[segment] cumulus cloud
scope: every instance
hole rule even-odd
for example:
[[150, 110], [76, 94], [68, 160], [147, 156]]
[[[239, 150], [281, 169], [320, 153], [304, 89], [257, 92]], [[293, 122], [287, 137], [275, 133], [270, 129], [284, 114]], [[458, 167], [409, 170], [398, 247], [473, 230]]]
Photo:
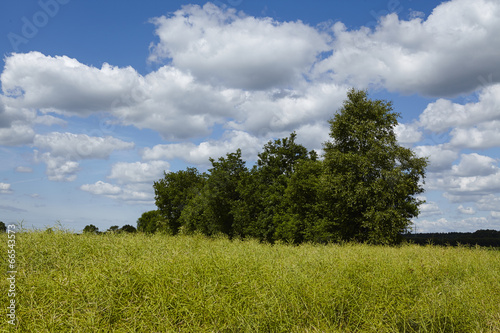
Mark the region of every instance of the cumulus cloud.
[[202, 7], [195, 5], [186, 6], [167, 17], [163, 16], [152, 20], [156, 27], [156, 33], [161, 41], [153, 46], [150, 60], [169, 59], [174, 66], [191, 73], [202, 81], [245, 89], [267, 89], [273, 87], [287, 85], [300, 78], [303, 73], [307, 73], [321, 52], [329, 50], [329, 36], [301, 22], [279, 22], [269, 18], [259, 18], [248, 16], [233, 9], [224, 9], [208, 3]]
[[394, 129], [397, 139], [400, 144], [412, 144], [418, 142], [422, 139], [423, 135], [423, 133], [419, 130], [417, 125], [415, 124], [405, 124], [399, 123]]
[[482, 155], [475, 153], [470, 154], [462, 154], [461, 159], [459, 164], [452, 167], [452, 173], [457, 176], [487, 176], [497, 172], [498, 168], [496, 165], [496, 160], [490, 157]]
[[167, 161], [152, 161], [145, 163], [138, 162], [130, 163], [120, 162], [113, 165], [111, 170], [110, 179], [116, 179], [118, 183], [124, 184], [129, 183], [152, 183], [163, 177], [163, 173], [169, 171], [170, 165]]
[[259, 151], [266, 141], [253, 136], [245, 132], [239, 131], [228, 131], [221, 140], [211, 140], [202, 142], [198, 145], [191, 143], [178, 143], [161, 145], [157, 145], [152, 148], [147, 148], [142, 151], [142, 157], [146, 160], [155, 160], [164, 159], [168, 160], [177, 159], [181, 159], [186, 162], [199, 165], [207, 165], [210, 158], [218, 159], [217, 158], [233, 152], [240, 148], [244, 159], [255, 159]]
[[500, 59], [497, 51], [500, 47], [500, 39], [498, 33], [500, 29], [500, 3], [494, 0], [482, 0], [471, 2], [467, 0], [456, 0], [443, 3], [436, 7], [424, 22], [419, 16], [410, 20], [401, 20], [393, 13], [381, 18], [374, 30], [364, 27], [358, 30], [349, 30], [340, 21], [333, 26], [334, 37], [333, 54], [316, 66], [316, 72], [320, 74], [329, 71], [337, 82], [345, 81], [357, 86], [367, 86], [372, 84], [408, 94], [417, 92], [424, 95], [437, 96], [455, 95], [473, 91], [482, 84], [478, 79], [481, 75], [491, 74], [497, 81], [500, 76]]
[[419, 121], [420, 125], [435, 132], [441, 132], [454, 127], [467, 128], [479, 123], [496, 120], [500, 120], [500, 84], [496, 84], [482, 89], [479, 94], [478, 101], [474, 103], [468, 103], [464, 105], [452, 102], [446, 99], [439, 99], [435, 102], [429, 104], [420, 116]]
[[105, 196], [109, 198], [131, 202], [144, 203], [153, 203], [153, 194], [143, 191], [138, 191], [133, 188], [129, 187], [121, 187], [107, 183], [102, 181], [98, 181], [93, 184], [85, 184], [80, 187], [81, 190], [88, 192], [94, 195], [100, 195]]
[[438, 172], [448, 170], [452, 167], [452, 163], [458, 158], [458, 153], [454, 150], [447, 148], [446, 145], [441, 144], [437, 145], [432, 145], [418, 146], [414, 148], [415, 153], [420, 157], [427, 157], [429, 160], [429, 164], [427, 170], [431, 172]]
[[472, 215], [476, 213], [476, 211], [471, 207], [464, 207], [463, 205], [459, 205], [459, 207], [457, 208], [459, 212], [463, 214]]
[[33, 145], [46, 153], [35, 149], [35, 160], [46, 163], [47, 167], [47, 175], [49, 180], [58, 181], [72, 181], [76, 179], [76, 174], [79, 170], [79, 164], [77, 161], [84, 159], [107, 159], [114, 150], [133, 149], [134, 143], [127, 142], [111, 137], [90, 137], [84, 134], [78, 134], [54, 132], [46, 135], [36, 135], [34, 141]]
[[458, 148], [483, 149], [500, 146], [500, 120], [478, 124], [471, 128], [455, 128], [450, 132], [451, 137], [450, 144]]

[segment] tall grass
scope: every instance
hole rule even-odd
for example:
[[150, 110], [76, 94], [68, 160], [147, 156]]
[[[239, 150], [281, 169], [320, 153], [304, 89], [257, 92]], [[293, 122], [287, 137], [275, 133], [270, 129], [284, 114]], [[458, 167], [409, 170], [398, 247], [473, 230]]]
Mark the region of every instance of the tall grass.
[[[342, 245], [304, 245], [298, 246], [261, 244], [255, 241], [230, 241], [224, 238], [209, 239], [202, 236], [175, 236], [134, 234], [78, 235], [62, 231], [51, 232], [34, 231], [17, 234], [18, 266], [17, 280], [18, 296], [18, 331], [25, 332], [500, 332], [500, 251], [482, 248], [419, 246], [386, 247], [350, 244]], [[7, 280], [2, 278], [0, 304], [7, 304]], [[7, 241], [4, 235], [1, 240], [2, 261], [6, 263]]]

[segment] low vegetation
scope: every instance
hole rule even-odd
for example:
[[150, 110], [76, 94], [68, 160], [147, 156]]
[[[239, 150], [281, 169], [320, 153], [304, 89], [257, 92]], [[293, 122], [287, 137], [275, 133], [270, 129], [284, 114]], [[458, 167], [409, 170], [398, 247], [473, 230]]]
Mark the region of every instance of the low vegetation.
[[[18, 303], [17, 314], [19, 332], [500, 332], [500, 253], [498, 249], [474, 247], [445, 247], [409, 245], [394, 247], [351, 243], [323, 245], [305, 243], [297, 246], [278, 243], [271, 245], [252, 240], [230, 240], [223, 236], [208, 238], [199, 234], [170, 236], [158, 234], [134, 233], [75, 234], [54, 228], [50, 231], [27, 231], [16, 234]], [[6, 263], [7, 234], [1, 234], [2, 263]], [[1, 304], [7, 304], [7, 292], [1, 292]], [[8, 281], [1, 279], [2, 290], [6, 290]]]

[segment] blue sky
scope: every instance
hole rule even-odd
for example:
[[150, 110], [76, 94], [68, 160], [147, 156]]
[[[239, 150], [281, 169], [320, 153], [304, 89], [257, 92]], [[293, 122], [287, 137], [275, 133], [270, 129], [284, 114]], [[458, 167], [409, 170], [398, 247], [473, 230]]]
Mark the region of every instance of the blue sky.
[[44, 0], [36, 1], [5, 1], [0, 4], [0, 74], [0, 220], [9, 223], [23, 220], [26, 227], [45, 228], [59, 221], [67, 228], [78, 231], [90, 223], [104, 230], [113, 225], [135, 224], [141, 213], [155, 208], [152, 184], [166, 172], [194, 166], [206, 171], [209, 156], [216, 158], [240, 148], [250, 165], [266, 141], [297, 131], [299, 142], [311, 149], [321, 150], [321, 144], [328, 139], [328, 121], [340, 107], [350, 86], [368, 90], [371, 98], [393, 100], [395, 111], [402, 113], [397, 132], [400, 143], [430, 159], [421, 216], [413, 221], [417, 232], [474, 231], [478, 229], [500, 229], [500, 18], [500, 2], [456, 0], [446, 2], [414, 0], [296, 1], [250, 1], [246, 0], [190, 1], [112, 1]]

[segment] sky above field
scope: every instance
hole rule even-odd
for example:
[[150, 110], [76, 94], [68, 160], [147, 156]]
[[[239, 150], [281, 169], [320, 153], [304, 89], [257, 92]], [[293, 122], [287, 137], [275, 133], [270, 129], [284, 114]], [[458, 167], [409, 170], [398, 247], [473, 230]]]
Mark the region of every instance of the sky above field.
[[271, 139], [285, 137], [295, 130], [300, 144], [319, 151], [329, 138], [328, 120], [339, 110], [349, 88], [368, 89], [370, 98], [391, 100], [401, 116], [396, 132], [400, 143], [413, 149], [419, 156], [429, 156], [423, 206], [413, 228], [418, 232], [462, 232], [500, 228], [500, 1], [494, 0], [454, 0], [446, 2], [419, 0], [351, 0], [267, 1], [263, 0], [169, 1], [25, 0], [0, 2], [0, 87], [0, 219], [6, 223], [24, 221], [24, 227], [45, 228], [59, 221], [64, 227], [77, 231], [91, 223], [104, 230], [113, 225], [135, 224], [143, 212], [155, 209], [153, 183], [167, 172], [194, 166], [205, 172], [209, 166], [208, 157], [216, 158], [240, 148], [249, 167], [254, 163], [262, 146]]

